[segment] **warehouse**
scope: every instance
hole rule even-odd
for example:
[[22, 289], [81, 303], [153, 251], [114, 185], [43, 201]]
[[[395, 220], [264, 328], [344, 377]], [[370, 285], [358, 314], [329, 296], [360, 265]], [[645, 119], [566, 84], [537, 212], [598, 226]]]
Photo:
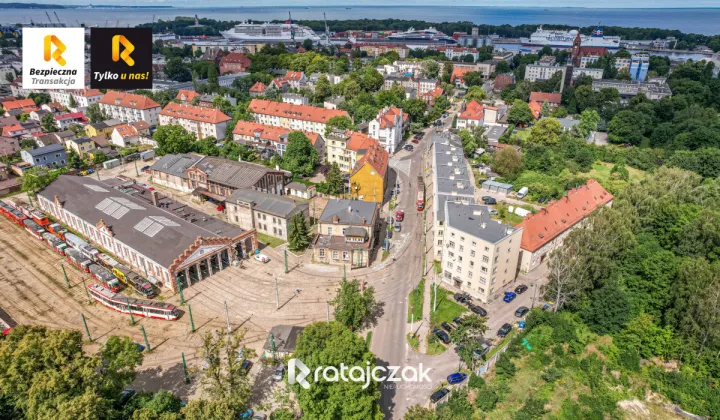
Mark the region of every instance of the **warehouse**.
[[167, 287], [177, 291], [177, 281], [186, 287], [227, 267], [239, 258], [249, 256], [257, 247], [256, 230], [245, 230], [202, 213], [181, 203], [177, 203], [155, 192], [140, 188], [131, 182], [115, 187], [91, 178], [62, 175], [39, 193], [37, 197], [41, 208], [94, 243], [113, 253], [115, 258], [133, 267], [138, 273], [157, 278]]

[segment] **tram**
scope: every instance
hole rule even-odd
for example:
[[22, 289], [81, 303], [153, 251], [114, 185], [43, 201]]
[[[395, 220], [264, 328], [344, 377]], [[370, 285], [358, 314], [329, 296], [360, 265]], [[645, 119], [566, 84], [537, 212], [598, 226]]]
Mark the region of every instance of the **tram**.
[[136, 316], [167, 320], [178, 320], [180, 313], [174, 305], [163, 302], [130, 298], [115, 293], [101, 285], [92, 284], [88, 286], [91, 297], [103, 305], [122, 313], [131, 313]]

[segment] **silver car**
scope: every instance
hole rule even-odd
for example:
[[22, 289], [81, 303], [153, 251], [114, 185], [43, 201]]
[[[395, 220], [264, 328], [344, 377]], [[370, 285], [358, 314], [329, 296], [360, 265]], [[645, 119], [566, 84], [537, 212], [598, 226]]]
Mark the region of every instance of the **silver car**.
[[284, 365], [280, 364], [276, 368], [272, 377], [273, 380], [277, 382], [282, 381], [284, 374], [284, 369], [285, 371]]

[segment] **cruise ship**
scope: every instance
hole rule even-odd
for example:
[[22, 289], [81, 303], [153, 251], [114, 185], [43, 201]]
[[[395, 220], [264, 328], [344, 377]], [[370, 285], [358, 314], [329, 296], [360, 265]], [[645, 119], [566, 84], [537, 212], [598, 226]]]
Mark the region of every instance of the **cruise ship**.
[[227, 39], [251, 42], [290, 42], [294, 41], [301, 42], [307, 39], [311, 39], [314, 43], [322, 40], [311, 28], [294, 24], [290, 20], [283, 23], [267, 23], [258, 24], [245, 21], [238, 25], [227, 31], [221, 31], [221, 35]]
[[[571, 48], [575, 39], [578, 34], [577, 30], [566, 31], [556, 30], [545, 30], [540, 26], [537, 31], [531, 34], [530, 38], [521, 38], [522, 45], [541, 46], [548, 45], [552, 47], [563, 48]], [[581, 46], [602, 47], [610, 49], [620, 49], [620, 37], [610, 36], [604, 36], [602, 27], [598, 26], [593, 30], [592, 35], [581, 35]]]
[[[456, 44], [456, 40], [432, 27], [422, 30], [415, 30], [413, 27], [404, 32], [393, 33], [385, 38], [383, 38], [389, 42], [393, 42], [410, 45], [412, 44], [431, 45]], [[378, 42], [374, 38], [372, 42]]]

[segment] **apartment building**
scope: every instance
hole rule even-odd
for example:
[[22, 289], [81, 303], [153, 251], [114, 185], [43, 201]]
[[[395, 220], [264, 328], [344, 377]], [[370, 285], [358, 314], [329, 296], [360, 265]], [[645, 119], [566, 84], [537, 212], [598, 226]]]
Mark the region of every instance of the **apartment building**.
[[235, 73], [245, 72], [249, 67], [251, 63], [250, 59], [244, 54], [237, 52], [230, 52], [221, 59], [219, 64], [220, 70], [220, 74]]
[[325, 143], [327, 154], [327, 160], [329, 164], [337, 163], [340, 169], [345, 172], [349, 172], [353, 170], [357, 162], [364, 155], [364, 151], [370, 147], [370, 143], [378, 141], [370, 137], [366, 134], [358, 132], [340, 130], [334, 129], [327, 137]]
[[318, 221], [318, 233], [312, 243], [313, 259], [317, 262], [339, 265], [346, 265], [350, 268], [368, 267], [370, 262], [370, 255], [373, 244], [373, 238], [377, 235], [380, 204], [373, 202], [350, 200], [329, 200]]
[[394, 106], [390, 106], [382, 109], [378, 112], [378, 116], [368, 124], [368, 133], [370, 137], [377, 139], [383, 147], [391, 154], [395, 153], [397, 147], [402, 141], [404, 132], [409, 128], [409, 119], [408, 115], [398, 108]]
[[346, 111], [321, 108], [307, 105], [296, 105], [263, 100], [255, 98], [250, 103], [248, 108], [253, 115], [256, 122], [263, 124], [284, 127], [293, 130], [314, 132], [323, 135], [325, 134], [327, 121], [336, 116], [341, 116], [350, 117]]
[[[79, 89], [75, 90], [49, 90], [50, 97], [53, 102], [57, 102], [74, 112], [83, 111], [89, 106], [99, 102], [103, 98], [104, 94], [98, 89]], [[71, 107], [71, 98], [75, 99], [75, 106]]]
[[452, 60], [460, 60], [464, 61], [467, 55], [472, 56], [472, 63], [478, 61], [479, 55], [479, 51], [475, 48], [464, 47], [454, 46], [439, 46], [437, 47], [431, 47], [429, 48], [444, 53], [447, 59]]
[[179, 125], [189, 132], [195, 134], [198, 140], [208, 137], [213, 137], [219, 140], [224, 140], [227, 127], [227, 122], [232, 119], [217, 109], [191, 105], [179, 104], [170, 101], [166, 106], [159, 114], [159, 123], [161, 126], [170, 125]]
[[384, 78], [383, 90], [387, 90], [391, 89], [393, 85], [398, 84], [407, 89], [415, 89], [418, 97], [423, 95], [439, 87], [440, 85], [440, 81], [436, 79], [395, 75], [389, 75]]
[[474, 100], [464, 105], [464, 107], [457, 116], [456, 124], [458, 129], [470, 129], [476, 126], [483, 126], [485, 117], [485, 106]]
[[564, 78], [566, 70], [565, 66], [548, 65], [534, 64], [530, 64], [526, 66], [525, 75], [525, 80], [532, 82], [539, 80], [547, 80], [551, 78], [555, 73], [560, 72], [562, 73]]
[[523, 229], [501, 223], [491, 218], [488, 207], [484, 205], [445, 201], [445, 240], [442, 257], [442, 281], [455, 287], [469, 294], [474, 298], [486, 303], [498, 295], [502, 289], [515, 280]]
[[[293, 131], [286, 128], [260, 124], [253, 122], [239, 120], [236, 125], [233, 131], [233, 139], [234, 141], [256, 149], [260, 151], [271, 150], [276, 153], [281, 157], [284, 155], [288, 142], [288, 135]], [[320, 161], [324, 161], [325, 155], [325, 143], [323, 137], [319, 133], [306, 132], [302, 132], [311, 142], [315, 149], [317, 150]]]
[[113, 91], [108, 91], [98, 103], [102, 111], [106, 113], [110, 118], [117, 119], [123, 122], [131, 122], [144, 121], [151, 125], [155, 125], [159, 124], [159, 117], [162, 107], [157, 103], [148, 97], [141, 95], [132, 93]]

